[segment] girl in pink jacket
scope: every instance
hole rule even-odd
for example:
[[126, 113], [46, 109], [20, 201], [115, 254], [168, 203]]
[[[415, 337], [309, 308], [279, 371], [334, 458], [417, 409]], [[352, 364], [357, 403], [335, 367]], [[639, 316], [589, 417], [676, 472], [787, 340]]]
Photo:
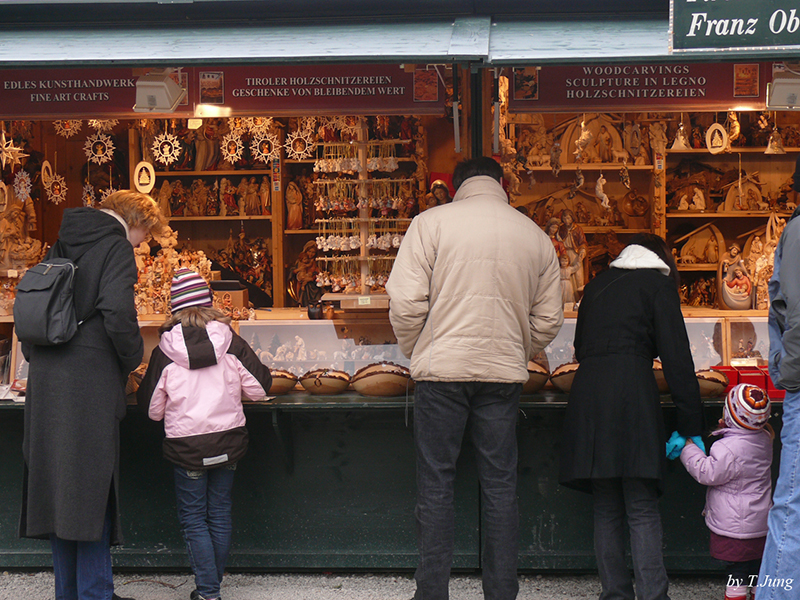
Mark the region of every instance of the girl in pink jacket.
[[704, 512], [706, 524], [710, 531], [710, 552], [712, 557], [726, 562], [727, 570], [725, 600], [746, 600], [748, 587], [752, 588], [754, 597], [762, 555], [767, 533], [767, 518], [771, 504], [771, 468], [774, 432], [768, 422], [771, 406], [765, 391], [750, 384], [737, 384], [727, 394], [719, 427], [712, 435], [721, 436], [711, 447], [709, 456], [688, 440], [680, 455], [682, 463], [695, 480], [708, 487]]
[[164, 422], [166, 438], [163, 444], [164, 457], [173, 463], [178, 514], [196, 584], [190, 600], [218, 600], [226, 560], [230, 549], [232, 525], [232, 487], [236, 463], [246, 453], [248, 437], [242, 403], [243, 396], [254, 400], [264, 398], [271, 385], [271, 375], [246, 342], [230, 328], [230, 319], [212, 307], [212, 296], [207, 284], [198, 274], [184, 268], [176, 272], [171, 289], [172, 317], [161, 326], [159, 346], [152, 353], [147, 371], [137, 393], [138, 404], [146, 408], [151, 419]]

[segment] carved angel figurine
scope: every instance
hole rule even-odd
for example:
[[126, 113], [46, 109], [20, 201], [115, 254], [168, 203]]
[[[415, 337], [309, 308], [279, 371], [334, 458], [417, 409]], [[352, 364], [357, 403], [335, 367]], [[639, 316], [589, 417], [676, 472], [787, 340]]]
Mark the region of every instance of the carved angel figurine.
[[597, 180], [595, 190], [595, 194], [597, 198], [601, 201], [601, 204], [605, 210], [610, 210], [609, 199], [607, 195], [604, 191], [604, 186], [607, 181], [601, 173]]
[[582, 162], [584, 152], [593, 136], [591, 130], [586, 126], [584, 120], [581, 123], [581, 133], [579, 137], [575, 142], [576, 150], [575, 148], [574, 155], [577, 162]]

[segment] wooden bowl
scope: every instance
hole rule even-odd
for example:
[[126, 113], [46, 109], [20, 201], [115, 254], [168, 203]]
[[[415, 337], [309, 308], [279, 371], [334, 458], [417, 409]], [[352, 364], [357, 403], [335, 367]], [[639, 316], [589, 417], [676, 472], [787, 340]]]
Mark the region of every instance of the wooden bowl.
[[656, 381], [658, 389], [660, 394], [665, 394], [669, 393], [669, 387], [663, 373], [663, 366], [660, 360], [653, 360], [653, 371]]
[[350, 383], [350, 376], [346, 372], [328, 369], [315, 369], [306, 373], [300, 377], [300, 382], [304, 389], [311, 394], [316, 395], [329, 395], [341, 393], [347, 388]]
[[701, 397], [718, 397], [723, 394], [729, 383], [728, 377], [724, 373], [711, 369], [706, 370], [698, 370], [696, 374], [700, 390]]
[[523, 385], [522, 392], [524, 394], [532, 394], [538, 392], [547, 382], [550, 377], [550, 374], [548, 370], [540, 364], [529, 360], [527, 368], [529, 376], [528, 381]]
[[561, 391], [565, 393], [569, 393], [576, 373], [579, 365], [578, 363], [565, 363], [556, 368], [550, 376], [550, 382]]
[[284, 394], [294, 389], [298, 380], [297, 376], [290, 372], [282, 369], [271, 369], [272, 383], [267, 395], [279, 395]]
[[402, 396], [414, 389], [413, 382], [410, 376], [410, 371], [405, 367], [389, 362], [382, 362], [369, 365], [356, 372], [351, 380], [353, 388], [360, 394], [367, 396], [385, 397]]

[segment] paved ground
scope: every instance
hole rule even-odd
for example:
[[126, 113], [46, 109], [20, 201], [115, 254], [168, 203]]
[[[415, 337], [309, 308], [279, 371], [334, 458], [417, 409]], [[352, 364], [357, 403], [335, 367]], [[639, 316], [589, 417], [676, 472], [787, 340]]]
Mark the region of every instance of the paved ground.
[[[223, 600], [409, 600], [414, 594], [414, 583], [411, 574], [282, 574], [260, 575], [236, 574], [226, 575], [222, 590]], [[519, 600], [597, 600], [600, 590], [599, 580], [593, 575], [549, 575], [526, 575], [521, 577]], [[116, 590], [119, 595], [137, 600], [188, 600], [190, 592], [194, 589], [193, 578], [188, 574], [148, 573], [144, 574], [118, 573], [115, 578]], [[26, 573], [0, 573], [0, 600], [54, 600], [52, 572]], [[721, 575], [717, 577], [672, 577], [670, 595], [672, 600], [718, 600], [724, 596], [724, 582]], [[451, 600], [483, 600], [478, 576], [460, 575], [454, 577], [451, 584]]]

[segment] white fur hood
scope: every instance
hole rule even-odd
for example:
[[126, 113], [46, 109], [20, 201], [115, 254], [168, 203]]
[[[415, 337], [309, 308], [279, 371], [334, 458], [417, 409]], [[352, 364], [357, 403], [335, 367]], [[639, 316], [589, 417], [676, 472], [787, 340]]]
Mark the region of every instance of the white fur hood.
[[642, 246], [633, 244], [624, 248], [620, 255], [609, 265], [614, 268], [630, 270], [639, 269], [656, 269], [663, 274], [669, 276], [670, 272], [669, 266], [652, 251]]

